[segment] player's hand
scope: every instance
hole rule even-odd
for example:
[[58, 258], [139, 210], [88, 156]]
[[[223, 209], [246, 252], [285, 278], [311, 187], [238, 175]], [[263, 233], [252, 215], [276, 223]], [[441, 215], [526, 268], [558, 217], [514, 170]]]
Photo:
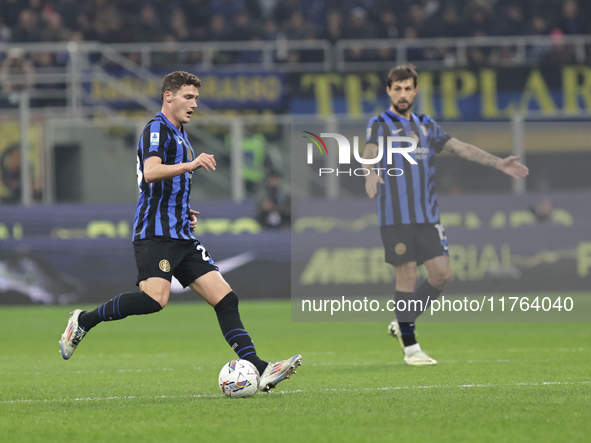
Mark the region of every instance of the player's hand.
[[529, 173], [528, 167], [518, 162], [521, 156], [509, 156], [500, 160], [497, 165], [497, 169], [512, 177], [516, 179], [520, 179], [522, 177], [526, 177]]
[[383, 178], [374, 173], [366, 176], [365, 187], [366, 192], [369, 198], [373, 198], [377, 194], [378, 190], [378, 184], [385, 184]]
[[190, 229], [192, 231], [194, 231], [196, 227], [197, 221], [197, 216], [200, 214], [199, 211], [194, 211], [196, 210], [189, 209]]
[[217, 164], [215, 160], [214, 155], [203, 153], [202, 152], [199, 156], [189, 163], [190, 171], [194, 171], [202, 167], [207, 171], [214, 170]]

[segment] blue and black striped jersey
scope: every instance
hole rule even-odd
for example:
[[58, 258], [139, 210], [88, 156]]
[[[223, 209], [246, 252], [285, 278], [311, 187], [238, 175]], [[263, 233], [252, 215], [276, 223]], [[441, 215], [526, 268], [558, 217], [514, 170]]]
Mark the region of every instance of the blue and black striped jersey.
[[[411, 114], [411, 120], [398, 116], [388, 109], [384, 113], [370, 119], [367, 127], [366, 142], [378, 145], [378, 137], [383, 137], [384, 153], [380, 164], [375, 167], [386, 168], [379, 174], [385, 180], [385, 185], [378, 185], [378, 222], [380, 227], [385, 226], [403, 224], [418, 224], [427, 223], [434, 224], [439, 222], [439, 212], [436, 193], [434, 187], [434, 177], [435, 171], [434, 156], [442, 150], [444, 145], [451, 137], [434, 121], [429, 116]], [[409, 154], [418, 163], [414, 166], [400, 154], [394, 154], [391, 166], [387, 164], [386, 146], [387, 136], [400, 136], [411, 137], [417, 141], [417, 149]], [[404, 173], [397, 176], [388, 175], [385, 171], [392, 168], [397, 168]], [[394, 142], [393, 146], [408, 147], [407, 143]]]
[[133, 241], [148, 237], [161, 236], [179, 239], [196, 239], [190, 229], [190, 220], [189, 216], [190, 202], [189, 198], [192, 179], [192, 172], [154, 183], [146, 183], [143, 172], [144, 162], [148, 157], [157, 156], [161, 158], [163, 164], [172, 165], [194, 160], [194, 154], [186, 133], [182, 127], [179, 131], [162, 113], [158, 113], [154, 119], [150, 121], [144, 129], [137, 146], [138, 176], [138, 183], [140, 194], [136, 210], [133, 229]]

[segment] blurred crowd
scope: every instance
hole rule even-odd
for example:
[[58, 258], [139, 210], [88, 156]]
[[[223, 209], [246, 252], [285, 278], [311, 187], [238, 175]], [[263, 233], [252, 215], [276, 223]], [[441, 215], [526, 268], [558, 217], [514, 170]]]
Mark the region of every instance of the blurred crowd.
[[237, 41], [285, 39], [325, 39], [333, 42], [342, 39], [404, 38], [515, 35], [591, 34], [591, 2], [587, 0], [146, 0], [0, 0], [0, 42], [79, 41], [97, 41], [109, 43], [180, 41]]
[[[470, 45], [461, 61], [453, 48], [415, 45], [410, 40], [404, 57], [411, 62], [431, 62], [450, 67], [459, 65], [473, 67], [533, 64], [556, 66], [576, 62], [591, 62], [591, 45], [576, 61], [574, 44], [563, 44], [565, 35], [591, 34], [591, 0], [0, 0], [0, 43], [65, 42], [96, 42], [109, 43], [164, 42], [164, 49], [152, 51], [146, 63], [141, 53], [135, 50], [125, 55], [135, 62], [153, 68], [177, 67], [188, 69], [206, 64], [205, 52], [194, 49], [179, 51], [177, 42], [238, 42], [304, 40], [327, 40], [333, 43], [343, 39], [389, 39], [396, 40], [420, 38], [535, 35], [552, 35], [552, 42], [527, 49], [526, 60], [519, 58], [517, 48], [501, 45], [496, 48]], [[65, 88], [63, 84], [34, 82], [33, 73], [48, 72], [68, 66], [70, 54], [63, 50], [55, 52], [25, 51], [19, 46], [7, 51], [0, 50], [0, 107], [15, 106], [19, 91], [35, 84], [37, 90], [46, 90], [38, 101], [44, 105], [60, 105], [64, 100], [54, 91]], [[295, 50], [279, 44], [272, 56], [275, 62], [289, 64], [330, 62], [330, 56], [317, 47]], [[248, 46], [239, 50], [213, 50], [207, 63], [217, 65], [263, 63], [263, 50]], [[390, 62], [397, 58], [395, 46], [371, 49], [352, 42], [343, 53], [345, 62]], [[93, 53], [86, 55], [92, 62], [99, 58], [108, 69], [110, 62]]]

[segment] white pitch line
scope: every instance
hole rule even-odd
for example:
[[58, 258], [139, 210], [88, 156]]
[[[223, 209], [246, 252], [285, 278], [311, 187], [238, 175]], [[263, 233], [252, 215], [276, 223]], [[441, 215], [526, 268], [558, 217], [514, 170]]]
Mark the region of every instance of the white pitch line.
[[88, 374], [97, 373], [101, 374], [112, 373], [129, 373], [154, 372], [158, 372], [162, 371], [167, 372], [174, 371], [174, 368], [155, 368], [151, 369], [150, 368], [146, 369], [122, 369], [104, 370], [82, 371], [64, 371], [59, 373], [62, 374], [66, 373], [75, 374]]
[[[116, 369], [100, 370], [84, 371], [80, 370], [76, 371], [60, 371], [59, 375], [64, 374], [94, 374], [129, 373], [154, 372], [169, 372], [175, 370], [172, 368], [148, 368], [146, 369]], [[50, 376], [55, 374], [45, 372], [35, 371], [20, 371], [18, 372], [0, 372], [0, 375], [11, 375], [15, 374], [20, 375], [39, 375]], [[193, 369], [201, 369], [195, 367]]]
[[0, 404], [23, 403], [32, 403], [41, 402], [45, 403], [56, 402], [63, 402], [96, 401], [122, 400], [145, 399], [159, 399], [188, 398], [199, 398], [218, 397], [223, 394], [215, 395], [208, 395], [204, 394], [202, 395], [196, 394], [194, 395], [172, 395], [150, 396], [125, 396], [93, 397], [85, 397], [66, 399], [22, 399], [16, 400], [0, 401]]
[[550, 353], [563, 352], [588, 352], [589, 348], [578, 347], [576, 348], [567, 348], [562, 347], [558, 348], [517, 348], [495, 349], [454, 349], [444, 351], [450, 353], [485, 353], [489, 354], [496, 353], [506, 353], [508, 352], [513, 353], [536, 352], [546, 352]]
[[[515, 386], [542, 386], [591, 384], [591, 381], [567, 382], [553, 381], [555, 382], [519, 382], [507, 384], [476, 384], [454, 385], [437, 385], [415, 386], [401, 386], [366, 388], [337, 388], [307, 391], [303, 389], [288, 391], [271, 391], [270, 394], [275, 395], [295, 394], [299, 393], [316, 392], [371, 392], [376, 391], [434, 389], [477, 388], [487, 388]], [[62, 402], [99, 401], [122, 400], [144, 400], [186, 398], [222, 398], [223, 394], [210, 395], [210, 394], [196, 394], [192, 395], [171, 395], [149, 396], [120, 396], [98, 397], [85, 397], [66, 399], [24, 399], [0, 401], [0, 404], [39, 403]]]
[[[459, 388], [470, 388], [481, 387], [485, 388], [490, 387], [517, 386], [537, 386], [560, 385], [568, 385], [591, 384], [591, 381], [581, 381], [579, 382], [527, 382], [504, 384], [479, 384], [457, 385], [438, 385], [416, 386], [376, 387], [378, 388], [343, 388], [339, 389], [335, 388], [322, 390], [322, 392], [360, 392], [377, 391], [400, 390], [432, 389]], [[292, 391], [271, 391], [270, 394], [281, 394], [304, 393], [308, 391], [303, 390], [294, 390]]]
[[[441, 363], [448, 364], [471, 364], [484, 363], [488, 364], [493, 363], [547, 363], [551, 361], [550, 359], [476, 359], [470, 359], [466, 360], [437, 360]], [[404, 365], [404, 361], [392, 361], [388, 362], [380, 361], [369, 361], [367, 362], [328, 362], [307, 364], [307, 366], [317, 367], [326, 366], [364, 366], [387, 365]]]
[[[549, 363], [552, 359], [468, 359], [466, 360], [437, 360], [442, 364], [480, 364], [503, 363]], [[392, 361], [336, 362], [307, 363], [306, 366], [317, 367], [344, 367], [351, 366], [355, 367], [374, 366], [402, 366], [405, 364], [401, 359], [396, 361]], [[173, 368], [151, 368], [146, 369], [115, 369], [84, 371], [65, 371], [59, 373], [61, 374], [93, 374], [126, 373], [157, 372], [170, 372], [176, 370]], [[0, 376], [19, 375], [29, 375], [52, 376], [56, 374], [46, 372], [34, 371], [21, 371], [17, 372], [5, 371], [0, 371]], [[213, 367], [192, 366], [192, 370], [213, 370]]]

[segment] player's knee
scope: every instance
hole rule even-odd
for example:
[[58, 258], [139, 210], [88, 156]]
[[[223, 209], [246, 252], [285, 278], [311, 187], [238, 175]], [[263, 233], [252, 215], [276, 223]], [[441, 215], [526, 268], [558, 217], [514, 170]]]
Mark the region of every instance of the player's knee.
[[160, 304], [161, 308], [163, 308], [167, 305], [169, 298], [169, 293], [160, 293], [158, 294], [149, 294], [151, 298], [153, 298], [156, 302]]
[[430, 281], [433, 286], [439, 289], [443, 289], [443, 288], [451, 278], [451, 268], [447, 267], [436, 272], [429, 276]]
[[162, 308], [166, 307], [167, 304], [169, 299], [169, 294], [167, 293], [162, 296], [157, 300], [159, 304], [160, 304]]

